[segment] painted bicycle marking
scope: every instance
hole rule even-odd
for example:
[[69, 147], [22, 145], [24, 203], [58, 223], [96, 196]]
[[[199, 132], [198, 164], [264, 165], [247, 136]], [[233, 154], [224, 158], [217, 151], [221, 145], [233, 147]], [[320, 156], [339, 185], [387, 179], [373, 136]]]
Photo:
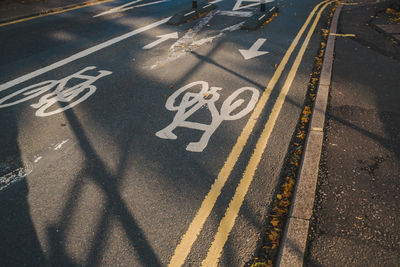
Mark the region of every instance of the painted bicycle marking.
[[[96, 66], [90, 66], [60, 80], [50, 80], [38, 83], [24, 88], [4, 97], [0, 98], [0, 108], [6, 108], [29, 100], [42, 95], [37, 103], [31, 105], [32, 108], [37, 109], [35, 116], [42, 117], [53, 115], [64, 111], [71, 108], [84, 101], [96, 91], [97, 87], [92, 84], [99, 79], [112, 73], [111, 71], [101, 70], [98, 71], [98, 75], [95, 76], [84, 74], [87, 71], [96, 69]], [[80, 79], [84, 81], [69, 87], [66, 85], [73, 79]], [[57, 103], [62, 104], [59, 108], [49, 111], [50, 108]], [[63, 106], [66, 102], [68, 105]], [[50, 93], [44, 94], [49, 91]]]
[[[192, 152], [202, 152], [208, 144], [210, 138], [219, 126], [225, 120], [236, 120], [242, 118], [253, 110], [259, 97], [259, 90], [249, 87], [242, 87], [231, 94], [223, 103], [219, 111], [215, 104], [220, 97], [218, 91], [222, 89], [218, 87], [209, 87], [208, 83], [204, 81], [197, 81], [189, 84], [175, 91], [167, 100], [165, 105], [166, 109], [177, 112], [172, 122], [163, 129], [157, 132], [156, 136], [163, 139], [177, 139], [177, 136], [172, 131], [178, 127], [181, 127], [204, 131], [199, 141], [189, 143], [185, 149]], [[212, 116], [211, 124], [205, 124], [186, 120], [203, 106], [207, 107]], [[246, 101], [238, 96], [246, 91], [251, 92], [251, 97], [248, 103], [244, 108], [232, 115], [230, 115]], [[184, 92], [196, 86], [201, 86], [200, 92]], [[183, 95], [179, 104], [175, 105], [175, 103], [182, 93]]]

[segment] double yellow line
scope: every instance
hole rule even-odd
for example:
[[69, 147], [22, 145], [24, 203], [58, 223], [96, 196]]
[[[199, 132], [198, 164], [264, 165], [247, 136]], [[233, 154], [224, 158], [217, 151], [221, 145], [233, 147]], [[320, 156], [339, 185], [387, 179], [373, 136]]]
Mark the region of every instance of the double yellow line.
[[220, 194], [248, 139], [254, 128], [258, 118], [266, 105], [271, 93], [283, 72], [292, 54], [316, 12], [318, 12], [307, 34], [292, 66], [281, 91], [273, 107], [263, 131], [259, 139], [239, 184], [225, 214], [220, 223], [216, 234], [206, 257], [202, 263], [202, 266], [217, 266], [220, 257], [224, 246], [233, 227], [246, 194], [253, 179], [256, 170], [278, 117], [296, 74], [306, 49], [323, 11], [332, 1], [327, 0], [316, 5], [309, 15], [306, 21], [291, 44], [257, 104], [254, 110], [242, 131], [238, 139], [219, 174], [186, 232], [183, 236], [170, 261], [169, 266], [173, 267], [183, 265], [206, 220], [209, 216]]

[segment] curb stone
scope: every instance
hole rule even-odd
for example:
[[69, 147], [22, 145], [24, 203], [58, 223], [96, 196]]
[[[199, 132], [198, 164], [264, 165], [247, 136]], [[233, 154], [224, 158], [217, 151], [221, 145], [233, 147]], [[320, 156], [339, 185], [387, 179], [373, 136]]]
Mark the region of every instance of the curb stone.
[[332, 21], [326, 49], [323, 62], [316, 99], [305, 148], [304, 155], [302, 160], [297, 184], [295, 189], [293, 201], [283, 236], [276, 266], [283, 267], [302, 267], [306, 248], [309, 225], [312, 214], [318, 175], [319, 164], [321, 156], [324, 133], [325, 116], [327, 105], [332, 72], [335, 38], [340, 13], [344, 3], [340, 3], [335, 11]]

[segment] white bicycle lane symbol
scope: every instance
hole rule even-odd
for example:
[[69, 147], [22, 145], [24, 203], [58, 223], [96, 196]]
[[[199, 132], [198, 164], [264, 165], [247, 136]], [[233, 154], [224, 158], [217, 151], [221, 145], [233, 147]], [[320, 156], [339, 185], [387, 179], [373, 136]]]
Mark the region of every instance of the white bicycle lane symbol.
[[[0, 98], [0, 108], [4, 108], [16, 105], [42, 95], [37, 103], [31, 105], [32, 108], [37, 109], [35, 113], [36, 116], [41, 117], [50, 116], [62, 112], [75, 106], [84, 101], [96, 91], [97, 87], [92, 84], [99, 79], [112, 73], [111, 71], [102, 70], [98, 71], [98, 75], [94, 76], [83, 74], [83, 73], [97, 68], [94, 66], [90, 66], [60, 80], [50, 80], [42, 82], [26, 87], [4, 97]], [[67, 88], [67, 83], [73, 79], [80, 79], [84, 81]], [[50, 111], [47, 111], [57, 103], [69, 103], [66, 105]], [[50, 93], [44, 94], [49, 91]]]
[[[181, 127], [205, 131], [198, 142], [192, 142], [187, 145], [186, 150], [193, 152], [202, 152], [207, 145], [211, 136], [224, 120], [236, 120], [242, 118], [253, 110], [259, 97], [259, 90], [249, 87], [242, 87], [231, 94], [223, 103], [219, 112], [215, 104], [221, 95], [217, 92], [223, 88], [213, 87], [209, 88], [208, 82], [203, 81], [197, 81], [189, 84], [175, 91], [167, 100], [165, 105], [166, 109], [177, 112], [172, 122], [163, 129], [157, 132], [156, 136], [163, 139], [177, 139], [177, 136], [172, 131], [178, 127]], [[212, 118], [211, 124], [205, 124], [186, 120], [204, 106], [207, 106]], [[251, 94], [251, 98], [245, 107], [238, 112], [232, 115], [230, 115], [246, 101], [238, 96], [248, 90]], [[201, 90], [197, 93], [191, 92], [184, 92], [199, 85], [201, 86]], [[184, 93], [179, 104], [175, 105], [179, 96]]]

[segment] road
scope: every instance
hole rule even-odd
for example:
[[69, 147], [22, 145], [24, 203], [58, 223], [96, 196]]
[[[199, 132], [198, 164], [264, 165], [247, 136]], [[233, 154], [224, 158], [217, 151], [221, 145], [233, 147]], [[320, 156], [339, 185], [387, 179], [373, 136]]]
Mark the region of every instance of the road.
[[179, 26], [166, 25], [166, 21], [179, 10], [190, 5], [189, 1], [145, 1], [115, 1], [0, 27], [0, 127], [1, 227], [1, 256], [2, 266], [179, 266], [242, 266], [254, 256], [261, 234], [265, 216], [276, 188], [287, 150], [299, 117], [320, 38], [319, 16], [326, 6], [318, 1], [274, 1], [280, 12], [272, 21], [255, 31], [240, 30], [238, 26], [259, 8], [251, 1], [217, 1], [218, 8], [201, 18]]

